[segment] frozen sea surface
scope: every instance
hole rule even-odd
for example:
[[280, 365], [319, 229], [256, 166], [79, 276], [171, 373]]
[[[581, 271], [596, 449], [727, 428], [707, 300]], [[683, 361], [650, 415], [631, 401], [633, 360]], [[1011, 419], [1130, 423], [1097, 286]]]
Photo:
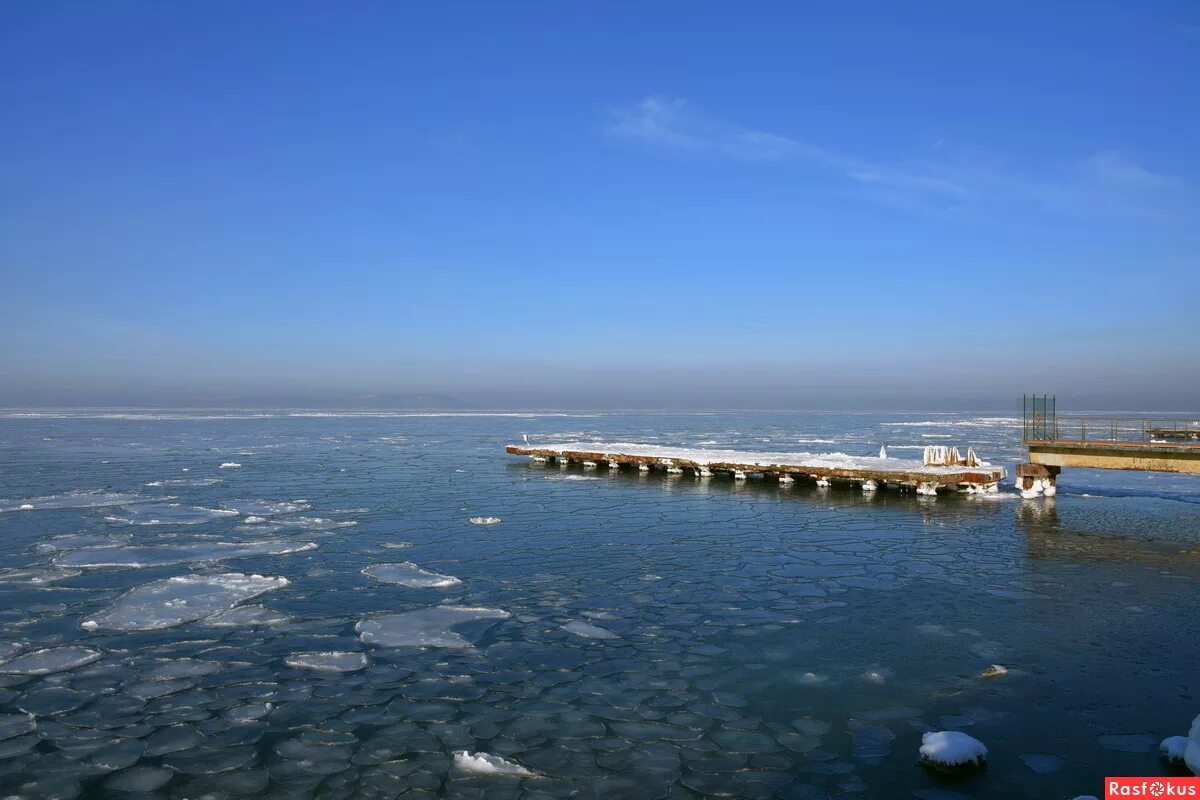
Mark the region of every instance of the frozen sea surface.
[[[991, 463], [1010, 467], [1020, 459], [1020, 420], [1001, 414], [450, 414], [302, 412], [0, 412], [0, 796], [82, 798], [668, 797], [917, 798], [1100, 796], [1104, 774], [1164, 775], [1158, 742], [1185, 733], [1200, 708], [1200, 679], [1193, 647], [1200, 608], [1200, 481], [1182, 476], [1066, 470], [1055, 500], [1022, 501], [1007, 483], [997, 496], [870, 494], [848, 489], [541, 465], [502, 454], [505, 443], [603, 441], [763, 453], [820, 452], [915, 458], [927, 443], [970, 446]], [[988, 768], [964, 775], [940, 775], [917, 764], [923, 733], [958, 730], [986, 745]]]

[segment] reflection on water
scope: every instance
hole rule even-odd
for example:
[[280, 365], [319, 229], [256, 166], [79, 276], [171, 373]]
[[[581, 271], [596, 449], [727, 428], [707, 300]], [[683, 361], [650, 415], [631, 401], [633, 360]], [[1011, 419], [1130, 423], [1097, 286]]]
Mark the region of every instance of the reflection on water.
[[[488, 796], [704, 797], [1065, 797], [1098, 792], [1104, 774], [1162, 774], [1156, 742], [1184, 732], [1200, 707], [1192, 641], [1200, 594], [1200, 481], [1067, 471], [1055, 500], [820, 489], [811, 485], [536, 465], [502, 455], [502, 445], [527, 433], [549, 439], [595, 438], [783, 450], [803, 447], [866, 453], [951, 440], [1008, 465], [1019, 458], [1019, 422], [966, 415], [604, 415], [533, 417], [127, 414], [0, 418], [0, 793], [24, 796], [297, 797]], [[989, 769], [958, 778], [933, 775], [915, 764], [923, 731], [962, 729], [989, 747]], [[979, 678], [994, 663], [1008, 673]]]

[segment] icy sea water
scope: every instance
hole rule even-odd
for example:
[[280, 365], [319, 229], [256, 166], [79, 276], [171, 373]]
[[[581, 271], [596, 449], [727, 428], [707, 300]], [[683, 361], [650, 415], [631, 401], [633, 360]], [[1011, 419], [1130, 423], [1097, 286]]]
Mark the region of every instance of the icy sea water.
[[[650, 414], [464, 416], [186, 412], [6, 413], [0, 423], [0, 797], [524, 797], [1061, 798], [1100, 793], [1101, 776], [1166, 774], [1156, 743], [1186, 730], [1200, 708], [1195, 619], [1200, 619], [1200, 481], [1173, 476], [1067, 471], [1056, 500], [1023, 501], [1013, 495], [937, 497], [796, 485], [540, 466], [502, 454], [505, 442], [583, 439], [868, 454], [884, 443], [899, 456], [931, 443], [972, 445], [987, 459], [1010, 466], [1020, 457], [1018, 420], [974, 415]], [[942, 778], [917, 764], [921, 733], [960, 729], [987, 744], [989, 767], [966, 777]], [[1000, 678], [976, 677], [993, 663], [1008, 667]]]

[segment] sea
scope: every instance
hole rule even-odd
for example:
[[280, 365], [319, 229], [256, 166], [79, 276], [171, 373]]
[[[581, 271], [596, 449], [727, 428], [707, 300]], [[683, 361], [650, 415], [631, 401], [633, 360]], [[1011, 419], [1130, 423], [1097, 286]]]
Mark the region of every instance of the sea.
[[[0, 411], [0, 798], [702, 798], [1065, 798], [1102, 794], [1103, 776], [1188, 774], [1161, 757], [1159, 741], [1186, 733], [1200, 710], [1200, 479], [1181, 475], [1064, 470], [1056, 497], [1022, 500], [1007, 480], [996, 495], [937, 495], [748, 480], [537, 464], [503, 451], [512, 442], [600, 441], [789, 452], [918, 455], [930, 443], [973, 448], [984, 460], [1010, 467], [1023, 460], [1020, 419], [997, 413], [796, 413], [185, 411], [180, 410]], [[962, 731], [987, 747], [986, 766], [945, 772], [920, 763], [924, 733]]]

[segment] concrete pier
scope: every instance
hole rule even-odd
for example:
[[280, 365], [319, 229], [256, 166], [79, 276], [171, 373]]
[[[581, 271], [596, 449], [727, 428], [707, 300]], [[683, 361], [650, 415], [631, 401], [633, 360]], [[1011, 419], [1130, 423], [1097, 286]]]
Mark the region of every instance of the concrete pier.
[[815, 481], [818, 487], [829, 486], [831, 482], [841, 482], [858, 487], [865, 492], [880, 491], [889, 486], [914, 490], [919, 494], [933, 496], [941, 489], [980, 492], [996, 491], [997, 484], [1007, 475], [1005, 468], [980, 462], [971, 450], [965, 459], [952, 449], [937, 454], [937, 463], [926, 463], [922, 460], [837, 454], [786, 453], [761, 453], [673, 448], [625, 443], [609, 445], [603, 443], [589, 442], [551, 445], [522, 444], [505, 447], [509, 454], [527, 456], [537, 462], [554, 461], [560, 465], [607, 463], [610, 468], [630, 467], [643, 472], [657, 470], [676, 475], [686, 471], [698, 478], [720, 473], [741, 481], [749, 477], [770, 477], [787, 486], [799, 480]]

